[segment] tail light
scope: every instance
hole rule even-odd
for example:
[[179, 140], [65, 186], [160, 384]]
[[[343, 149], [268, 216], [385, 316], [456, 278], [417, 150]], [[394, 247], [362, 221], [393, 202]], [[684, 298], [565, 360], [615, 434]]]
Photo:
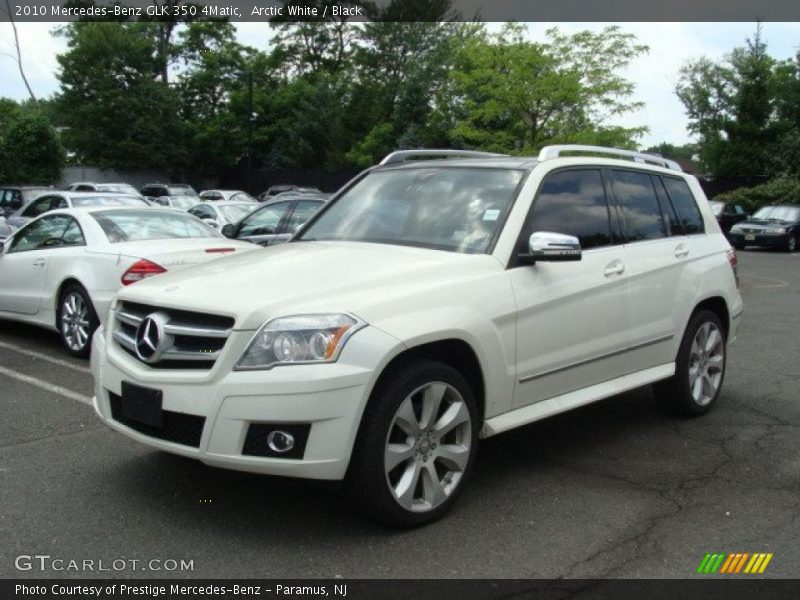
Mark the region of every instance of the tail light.
[[224, 247], [222, 248], [214, 248], [206, 249], [205, 252], [208, 253], [224, 253], [235, 252], [236, 249], [232, 247]]
[[727, 253], [728, 260], [734, 274], [737, 287], [738, 289], [740, 284], [738, 274], [738, 259], [735, 250], [729, 249]]
[[142, 258], [132, 265], [123, 275], [121, 279], [121, 283], [126, 286], [151, 276], [166, 272], [166, 269], [157, 264]]

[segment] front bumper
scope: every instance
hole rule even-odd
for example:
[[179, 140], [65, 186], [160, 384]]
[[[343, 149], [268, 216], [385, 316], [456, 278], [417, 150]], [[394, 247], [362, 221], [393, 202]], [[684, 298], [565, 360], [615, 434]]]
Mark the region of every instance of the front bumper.
[[[373, 327], [366, 327], [349, 340], [337, 362], [329, 364], [283, 366], [261, 371], [233, 371], [231, 367], [249, 340], [253, 332], [235, 332], [227, 342], [225, 354], [211, 370], [200, 372], [152, 369], [129, 355], [108, 339], [103, 328], [95, 335], [91, 366], [95, 379], [94, 408], [100, 419], [111, 428], [147, 446], [193, 458], [213, 466], [257, 473], [317, 479], [336, 480], [344, 478], [363, 410], [378, 374], [401, 345], [397, 339]], [[197, 444], [168, 441], [159, 431], [120, 419], [112, 410], [112, 397], [117, 408], [123, 380], [163, 392], [163, 410], [181, 426], [188, 420], [200, 429]], [[262, 426], [267, 424], [307, 427], [308, 435], [302, 456], [290, 458], [245, 455], [245, 446], [251, 426]]]
[[785, 248], [787, 245], [792, 234], [771, 235], [761, 234], [749, 234], [730, 232], [727, 237], [732, 245], [751, 246], [756, 246], [768, 248]]

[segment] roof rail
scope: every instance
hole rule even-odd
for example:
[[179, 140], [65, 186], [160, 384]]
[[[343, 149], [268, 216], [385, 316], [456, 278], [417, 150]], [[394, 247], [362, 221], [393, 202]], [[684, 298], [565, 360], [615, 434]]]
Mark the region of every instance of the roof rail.
[[615, 157], [620, 158], [629, 159], [639, 163], [651, 164], [673, 170], [682, 171], [680, 165], [676, 162], [657, 155], [643, 153], [635, 151], [626, 150], [607, 147], [586, 145], [553, 145], [542, 148], [538, 157], [538, 161], [542, 161], [557, 158], [564, 153], [597, 154], [606, 154], [613, 158]]
[[441, 159], [456, 158], [491, 158], [504, 157], [508, 155], [485, 152], [464, 150], [438, 149], [417, 149], [415, 150], [403, 150], [395, 151], [387, 155], [379, 164], [383, 166], [405, 162], [412, 160], [427, 158]]

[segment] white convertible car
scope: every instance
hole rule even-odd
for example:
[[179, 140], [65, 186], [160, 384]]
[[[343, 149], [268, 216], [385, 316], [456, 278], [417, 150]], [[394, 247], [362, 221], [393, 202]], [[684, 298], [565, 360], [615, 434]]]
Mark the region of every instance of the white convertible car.
[[258, 249], [257, 245], [229, 240], [188, 213], [169, 209], [151, 208], [88, 208], [55, 210], [38, 217], [0, 244], [0, 318], [36, 324], [58, 331], [68, 352], [79, 357], [89, 356], [92, 333], [104, 319], [112, 299], [118, 289], [150, 276], [204, 262], [223, 256]]

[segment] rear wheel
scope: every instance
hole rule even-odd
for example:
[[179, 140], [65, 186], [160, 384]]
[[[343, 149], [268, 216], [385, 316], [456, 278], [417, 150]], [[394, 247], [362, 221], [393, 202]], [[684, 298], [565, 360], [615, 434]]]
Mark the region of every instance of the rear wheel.
[[384, 376], [374, 392], [365, 413], [348, 475], [348, 486], [351, 494], [373, 518], [396, 527], [415, 527], [434, 521], [448, 511], [460, 494], [472, 470], [477, 446], [478, 418], [474, 395], [466, 381], [455, 369], [436, 361], [414, 360], [394, 368]]
[[88, 294], [80, 285], [71, 284], [64, 289], [59, 300], [57, 315], [57, 328], [65, 349], [74, 356], [87, 359], [90, 353], [92, 336], [99, 325], [99, 321]]
[[726, 341], [723, 327], [719, 317], [712, 311], [701, 309], [694, 314], [688, 325], [681, 343], [676, 361], [676, 371], [673, 377], [653, 386], [657, 399], [668, 408], [684, 416], [697, 416], [707, 413], [718, 398], [724, 378], [726, 362]]

